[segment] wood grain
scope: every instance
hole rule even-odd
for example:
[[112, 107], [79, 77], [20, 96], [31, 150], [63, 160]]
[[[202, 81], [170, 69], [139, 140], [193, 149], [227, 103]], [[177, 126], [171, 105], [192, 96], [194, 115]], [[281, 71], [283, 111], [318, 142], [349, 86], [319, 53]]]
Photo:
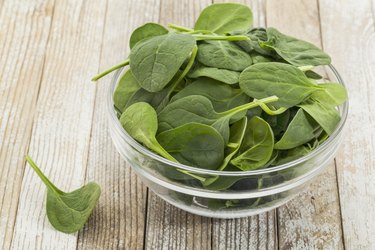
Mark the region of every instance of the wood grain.
[[[147, 222], [146, 226], [145, 249], [211, 249], [211, 219], [197, 216], [187, 213], [167, 203], [158, 197], [150, 190], [148, 199]], [[186, 0], [180, 1], [162, 0], [160, 8], [160, 23], [164, 25], [171, 23], [192, 27], [196, 18], [203, 8], [211, 3], [208, 1], [190, 1]]]
[[[349, 93], [350, 106], [346, 129], [341, 151], [336, 160], [337, 167], [339, 191], [345, 242], [345, 248], [350, 249], [375, 249], [375, 213], [374, 209], [375, 205], [375, 159], [374, 155], [375, 151], [375, 84], [375, 21], [370, 0], [358, 1], [349, 0], [344, 2], [328, 1], [320, 1], [320, 11], [322, 27], [323, 46], [328, 53], [332, 55], [334, 63], [346, 83]], [[340, 10], [333, 13], [331, 10]]]
[[[70, 1], [56, 1], [51, 31], [46, 52], [45, 65], [43, 73], [29, 152], [45, 173], [55, 184], [63, 190], [73, 190], [83, 185], [86, 169], [95, 93], [95, 85], [91, 84], [89, 80], [92, 72], [96, 72], [99, 66], [99, 53], [94, 53], [100, 50], [105, 12], [105, 1], [82, 1], [72, 0]], [[77, 234], [63, 234], [52, 228], [47, 219], [45, 208], [46, 188], [34, 172], [27, 166], [23, 180], [12, 243], [12, 249], [75, 249], [77, 242]]]
[[[327, 166], [327, 170], [316, 178], [306, 191], [302, 193], [285, 205], [278, 209], [278, 221], [279, 249], [343, 249], [340, 211], [334, 162], [333, 161]], [[309, 41], [320, 47], [321, 43], [319, 11], [317, 1], [306, 0], [300, 1], [293, 0], [281, 1], [271, 1], [267, 1], [267, 24], [293, 36]]]
[[[108, 88], [112, 77], [108, 75], [97, 83], [97, 94], [94, 111], [93, 126], [90, 145], [88, 168], [86, 177], [87, 181], [93, 180], [98, 182], [102, 189], [100, 204], [91, 217], [88, 223], [79, 235], [78, 249], [143, 249], [143, 244], [147, 197], [146, 188], [140, 181], [135, 174], [117, 152], [108, 133], [109, 127], [107, 109], [106, 105]], [[147, 22], [158, 22], [160, 0], [134, 1], [108, 1], [106, 20], [101, 52], [100, 71], [105, 69], [123, 60], [128, 56], [129, 50], [128, 42], [130, 35], [135, 28]], [[91, 72], [92, 76], [97, 72]]]
[[31, 135], [32, 124], [44, 65], [46, 46], [52, 21], [54, 1], [25, 1], [21, 3], [11, 0], [0, 2], [0, 74], [0, 248], [8, 249], [11, 241], [18, 203], [19, 192], [21, 188], [22, 178], [24, 171], [24, 156], [27, 151]]

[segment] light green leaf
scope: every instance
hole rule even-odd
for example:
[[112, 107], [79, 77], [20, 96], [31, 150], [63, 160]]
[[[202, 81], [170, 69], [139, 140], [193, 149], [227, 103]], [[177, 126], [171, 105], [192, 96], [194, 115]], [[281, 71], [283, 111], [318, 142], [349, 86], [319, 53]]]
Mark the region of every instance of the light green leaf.
[[147, 38], [163, 35], [168, 33], [168, 30], [164, 27], [163, 26], [156, 23], [147, 23], [143, 25], [134, 30], [130, 38], [129, 45], [131, 49], [135, 46], [135, 44]]

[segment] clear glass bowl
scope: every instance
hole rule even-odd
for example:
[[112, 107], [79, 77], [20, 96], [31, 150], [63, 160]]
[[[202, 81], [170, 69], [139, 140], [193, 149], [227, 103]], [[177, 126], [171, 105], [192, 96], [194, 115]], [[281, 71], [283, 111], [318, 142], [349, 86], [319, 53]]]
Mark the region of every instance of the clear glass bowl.
[[[121, 156], [126, 160], [148, 187], [164, 200], [177, 207], [192, 213], [208, 217], [225, 218], [236, 218], [254, 215], [273, 209], [287, 202], [304, 189], [327, 165], [333, 159], [341, 141], [342, 133], [348, 112], [348, 101], [337, 108], [341, 115], [341, 120], [333, 134], [328, 139], [309, 154], [291, 162], [270, 168], [250, 171], [217, 171], [201, 169], [169, 161], [152, 152], [133, 139], [122, 127], [116, 115], [113, 103], [113, 93], [120, 77], [125, 69], [117, 71], [109, 87], [107, 104], [109, 116], [109, 129], [113, 142]], [[227, 183], [235, 183], [230, 189], [221, 191], [209, 190], [203, 187], [201, 182], [181, 172], [189, 173], [207, 178], [218, 178]], [[343, 80], [332, 65], [321, 68], [329, 80], [344, 85]]]

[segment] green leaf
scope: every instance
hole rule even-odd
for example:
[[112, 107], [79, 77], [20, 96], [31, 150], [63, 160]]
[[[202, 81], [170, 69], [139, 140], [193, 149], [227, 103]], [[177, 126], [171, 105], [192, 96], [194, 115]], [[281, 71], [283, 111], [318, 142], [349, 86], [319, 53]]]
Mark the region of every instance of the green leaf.
[[165, 149], [168, 152], [176, 159], [180, 162], [187, 165], [207, 169], [213, 170], [218, 168], [224, 157], [224, 142], [222, 136], [213, 128], [207, 125], [196, 123], [188, 123], [183, 125], [159, 134], [156, 138]]
[[131, 137], [138, 141], [142, 143], [150, 149], [159, 154], [165, 158], [172, 161], [177, 162], [158, 142], [155, 137], [158, 129], [158, 124], [156, 111], [147, 103], [143, 102], [139, 102], [134, 104], [127, 108], [120, 118], [120, 122], [125, 130], [128, 132]]
[[135, 46], [135, 44], [147, 38], [163, 35], [168, 33], [168, 30], [164, 27], [163, 26], [156, 23], [147, 23], [143, 25], [134, 30], [130, 38], [129, 45], [131, 49]]
[[207, 41], [198, 45], [198, 49], [197, 60], [201, 63], [207, 66], [235, 71], [241, 71], [243, 70], [252, 64], [252, 60], [249, 54], [246, 53], [233, 43], [228, 41]]
[[248, 123], [246, 129], [245, 135], [243, 141], [239, 150], [239, 155], [230, 161], [232, 162], [230, 163], [244, 171], [250, 170], [254, 170], [263, 167], [270, 160], [272, 155], [274, 143], [274, 138], [272, 130], [268, 123], [261, 118], [256, 116], [251, 119]]
[[162, 90], [170, 81], [191, 53], [195, 45], [195, 38], [189, 35], [172, 33], [169, 33], [164, 35], [152, 37], [136, 44], [132, 50], [130, 56], [130, 67], [134, 76], [137, 80], [142, 88], [150, 92], [156, 92]]
[[91, 214], [100, 196], [101, 190], [99, 185], [93, 182], [91, 182], [72, 192], [66, 193], [57, 188], [41, 171], [31, 158], [30, 156], [26, 156], [27, 161], [48, 188], [46, 209], [48, 218], [53, 227], [59, 231], [66, 233], [74, 233], [82, 228]]
[[222, 69], [211, 67], [207, 67], [203, 65], [199, 64], [197, 66], [192, 69], [193, 70], [189, 72], [188, 77], [193, 78], [206, 77], [214, 79], [223, 82], [227, 84], [234, 84], [239, 82], [239, 80], [240, 72], [230, 70]]
[[274, 28], [267, 28], [268, 41], [261, 43], [261, 46], [271, 48], [275, 50], [277, 54], [283, 58], [286, 61], [296, 66], [300, 66], [311, 65], [315, 66], [320, 65], [326, 65], [331, 63], [330, 57], [324, 52], [320, 49], [314, 45], [308, 42], [289, 36], [283, 34]]
[[128, 70], [122, 75], [114, 92], [113, 97], [115, 107], [122, 112], [123, 112], [129, 100], [135, 93], [141, 89], [141, 88], [131, 72], [131, 70]]
[[218, 34], [224, 34], [236, 30], [245, 30], [249, 28], [252, 24], [252, 12], [247, 6], [239, 4], [233, 3], [221, 3], [210, 5], [203, 10], [197, 20], [194, 29], [197, 30], [208, 30]]
[[336, 128], [341, 118], [339, 113], [334, 106], [321, 104], [320, 102], [312, 100], [308, 100], [298, 105], [300, 107], [312, 117], [324, 130], [328, 135], [331, 135]]
[[274, 148], [282, 150], [290, 149], [301, 145], [315, 138], [319, 134], [320, 128], [319, 124], [314, 121], [309, 115], [305, 113], [303, 109], [300, 108], [288, 126], [287, 130], [279, 141], [275, 144]]
[[301, 70], [294, 66], [282, 63], [272, 62], [267, 63], [260, 63], [252, 65], [242, 72], [240, 76], [240, 87], [245, 93], [251, 97], [258, 99], [273, 95], [279, 96], [279, 101], [273, 104], [283, 107], [289, 108], [298, 104], [305, 100], [313, 93], [321, 89], [322, 88], [310, 81]]

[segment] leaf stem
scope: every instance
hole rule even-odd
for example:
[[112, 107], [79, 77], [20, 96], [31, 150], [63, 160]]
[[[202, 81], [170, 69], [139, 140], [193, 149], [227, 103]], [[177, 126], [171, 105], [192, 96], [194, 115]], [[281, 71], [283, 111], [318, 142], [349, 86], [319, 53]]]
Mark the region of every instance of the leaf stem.
[[174, 29], [178, 31], [186, 32], [190, 32], [194, 31], [193, 29], [186, 27], [178, 25], [172, 24], [168, 24], [168, 27]]
[[49, 180], [43, 173], [36, 164], [31, 158], [28, 154], [25, 158], [26, 160], [33, 169], [41, 179], [45, 185], [46, 185], [48, 189], [61, 195], [62, 194], [64, 194], [64, 192], [59, 189], [50, 181]]
[[96, 81], [106, 75], [112, 72], [113, 71], [123, 67], [129, 64], [129, 59], [126, 59], [126, 60], [116, 65], [115, 65], [108, 69], [97, 75], [92, 78], [92, 81]]
[[253, 103], [254, 102], [256, 102], [262, 109], [264, 111], [269, 115], [277, 115], [281, 114], [287, 110], [285, 107], [281, 107], [276, 110], [271, 110], [265, 103], [261, 102], [258, 100], [254, 99]]
[[218, 114], [221, 116], [233, 115], [239, 112], [251, 109], [252, 108], [256, 108], [254, 107], [260, 106], [259, 103], [268, 103], [278, 101], [279, 98], [276, 96], [272, 96], [265, 98], [248, 103], [220, 113]]
[[242, 35], [226, 36], [216, 35], [192, 34], [197, 40], [221, 40], [232, 41], [249, 40], [249, 37]]

